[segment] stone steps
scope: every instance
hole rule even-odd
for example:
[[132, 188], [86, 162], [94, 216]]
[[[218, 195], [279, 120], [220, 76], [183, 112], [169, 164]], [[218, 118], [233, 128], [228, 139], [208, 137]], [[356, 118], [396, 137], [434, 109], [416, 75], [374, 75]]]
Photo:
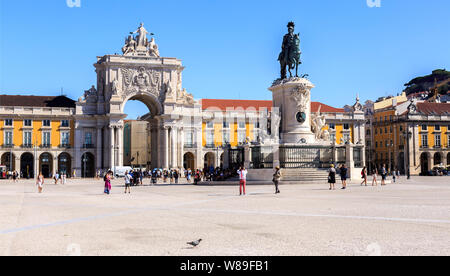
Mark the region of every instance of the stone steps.
[[304, 169], [281, 169], [282, 176], [281, 181], [283, 184], [296, 183], [327, 183], [328, 179], [328, 174], [327, 170], [306, 168]]

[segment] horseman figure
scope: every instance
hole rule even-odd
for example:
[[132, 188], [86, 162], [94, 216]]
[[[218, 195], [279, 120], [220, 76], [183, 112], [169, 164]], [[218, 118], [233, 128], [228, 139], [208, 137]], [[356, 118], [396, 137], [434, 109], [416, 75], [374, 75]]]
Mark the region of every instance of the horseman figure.
[[291, 70], [295, 68], [296, 70], [296, 77], [298, 77], [298, 66], [302, 63], [300, 59], [301, 52], [300, 49], [300, 39], [299, 34], [294, 34], [295, 25], [294, 22], [289, 22], [287, 26], [288, 28], [288, 33], [283, 37], [282, 51], [279, 56], [278, 60], [280, 61], [281, 69], [281, 79], [286, 79], [287, 77], [286, 67], [288, 67], [289, 73], [292, 78], [292, 74]]

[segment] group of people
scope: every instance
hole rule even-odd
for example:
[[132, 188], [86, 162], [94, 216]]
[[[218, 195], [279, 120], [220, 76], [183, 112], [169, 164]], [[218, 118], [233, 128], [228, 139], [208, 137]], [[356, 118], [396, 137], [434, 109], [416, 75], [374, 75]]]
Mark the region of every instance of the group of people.
[[[342, 164], [337, 170], [333, 164], [328, 171], [328, 182], [330, 185], [330, 190], [335, 190], [336, 179], [336, 175], [339, 175], [341, 179], [342, 185], [341, 189], [345, 190], [347, 187], [348, 170], [345, 164]], [[381, 177], [381, 185], [383, 186], [387, 185], [386, 180], [389, 173], [387, 169], [385, 163], [379, 172], [376, 166], [372, 171], [372, 186], [378, 186], [378, 181], [377, 179], [379, 174]], [[365, 165], [361, 171], [361, 177], [362, 179], [361, 186], [365, 185], [366, 187], [368, 184], [368, 171]], [[394, 171], [396, 172], [392, 173], [394, 184], [396, 181], [396, 177], [400, 177], [399, 171]]]
[[17, 182], [21, 177], [21, 175], [16, 171], [3, 171], [2, 174], [1, 178], [4, 179], [11, 179], [15, 182]]

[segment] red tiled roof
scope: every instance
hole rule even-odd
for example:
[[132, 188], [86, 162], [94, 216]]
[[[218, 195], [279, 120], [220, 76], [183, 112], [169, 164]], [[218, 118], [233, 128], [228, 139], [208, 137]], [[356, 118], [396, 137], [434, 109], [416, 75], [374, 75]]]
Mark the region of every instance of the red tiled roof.
[[[254, 108], [259, 111], [262, 108], [266, 108], [270, 110], [272, 109], [273, 103], [272, 101], [262, 100], [234, 100], [212, 99], [202, 99], [201, 102], [203, 110], [210, 109], [216, 109], [224, 111], [231, 108], [232, 109], [242, 108], [242, 109], [246, 110], [249, 108]], [[311, 112], [315, 113], [318, 112], [320, 106], [320, 108], [322, 113], [345, 113], [345, 110], [342, 108], [335, 108], [325, 104], [318, 102], [311, 102]]]
[[450, 103], [436, 103], [424, 102], [420, 102], [418, 103], [417, 104], [417, 111], [420, 113], [427, 115], [450, 115]]
[[67, 97], [63, 96], [33, 96], [11, 95], [0, 95], [0, 106], [11, 106], [34, 107], [56, 107], [75, 108], [75, 101]]
[[335, 108], [325, 104], [318, 102], [311, 102], [311, 112], [313, 113], [317, 113], [319, 110], [319, 106], [320, 108], [320, 112], [323, 113], [345, 113], [345, 110], [342, 108]]

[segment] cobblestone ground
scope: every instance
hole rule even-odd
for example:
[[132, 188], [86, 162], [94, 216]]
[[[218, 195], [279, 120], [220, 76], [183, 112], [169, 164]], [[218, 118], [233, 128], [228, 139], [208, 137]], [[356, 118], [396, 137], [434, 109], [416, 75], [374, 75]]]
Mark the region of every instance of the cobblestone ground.
[[[55, 185], [48, 181], [42, 194], [38, 194], [33, 181], [21, 181], [15, 184], [10, 181], [0, 181], [0, 255], [264, 255], [450, 255], [450, 177], [414, 177], [410, 182], [403, 178], [397, 183], [382, 187], [362, 186], [352, 183], [347, 190], [329, 191], [327, 184], [295, 185], [281, 186], [281, 194], [275, 195], [271, 185], [248, 185], [246, 197], [238, 197], [238, 187], [227, 185], [214, 186], [166, 185], [132, 187], [132, 194], [124, 194], [121, 180], [114, 180], [112, 194], [108, 196], [103, 194], [102, 180], [69, 180], [66, 185]], [[192, 249], [185, 242], [203, 238], [199, 247]]]

